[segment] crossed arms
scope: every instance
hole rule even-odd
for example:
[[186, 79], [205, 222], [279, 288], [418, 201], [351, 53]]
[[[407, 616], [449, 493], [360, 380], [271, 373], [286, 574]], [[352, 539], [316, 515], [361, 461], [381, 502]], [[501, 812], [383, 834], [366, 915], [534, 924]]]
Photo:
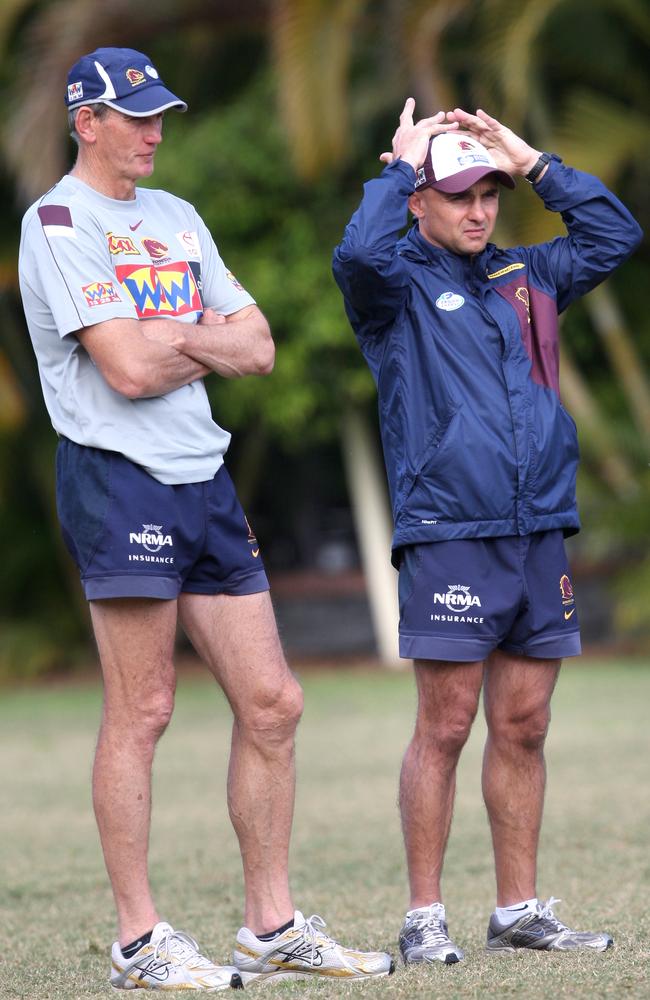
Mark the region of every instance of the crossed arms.
[[128, 398], [133, 399], [163, 395], [203, 377], [213, 371], [226, 378], [268, 374], [273, 369], [275, 350], [268, 323], [257, 306], [251, 304], [227, 317], [207, 308], [197, 325], [169, 319], [144, 320], [117, 318], [85, 328], [77, 332], [77, 337], [111, 388]]

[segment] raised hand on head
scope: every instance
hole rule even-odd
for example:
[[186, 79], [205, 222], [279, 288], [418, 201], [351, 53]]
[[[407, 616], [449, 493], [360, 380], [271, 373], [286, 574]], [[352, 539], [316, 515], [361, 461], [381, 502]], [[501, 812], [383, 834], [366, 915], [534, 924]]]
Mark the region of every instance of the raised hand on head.
[[414, 122], [413, 117], [416, 101], [412, 98], [408, 98], [400, 115], [399, 124], [392, 139], [392, 151], [382, 153], [379, 158], [383, 162], [390, 165], [394, 160], [400, 159], [408, 163], [416, 170], [424, 163], [430, 137], [443, 132], [456, 130], [459, 126], [457, 121], [447, 122], [445, 112], [441, 111], [432, 116]]
[[472, 114], [460, 108], [445, 113], [448, 120], [456, 123], [486, 147], [493, 157], [498, 167], [511, 174], [519, 174], [524, 175], [530, 171], [540, 157], [540, 151], [532, 147], [510, 129], [481, 109], [477, 109], [476, 114]]

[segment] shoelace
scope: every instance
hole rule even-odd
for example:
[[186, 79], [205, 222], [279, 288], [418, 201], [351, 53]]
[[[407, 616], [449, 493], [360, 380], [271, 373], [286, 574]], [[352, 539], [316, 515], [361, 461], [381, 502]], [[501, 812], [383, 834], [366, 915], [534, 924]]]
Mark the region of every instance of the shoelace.
[[305, 919], [305, 923], [301, 930], [306, 943], [311, 946], [311, 955], [310, 960], [313, 965], [316, 954], [316, 948], [319, 943], [335, 947], [337, 943], [332, 938], [325, 934], [320, 929], [326, 927], [326, 922], [318, 914], [314, 914]]
[[426, 946], [435, 946], [443, 944], [449, 940], [443, 926], [443, 918], [440, 910], [436, 908], [434, 903], [426, 912], [416, 915], [408, 922], [422, 932], [422, 944]]
[[207, 959], [199, 954], [197, 941], [185, 932], [180, 931], [166, 932], [156, 944], [154, 955], [156, 961], [160, 960], [161, 956], [170, 956], [176, 965], [188, 965], [193, 959], [195, 965], [202, 962], [209, 964]]
[[563, 902], [562, 900], [551, 896], [546, 902], [540, 902], [538, 905], [538, 914], [541, 920], [549, 922], [553, 926], [556, 931], [564, 931], [569, 928], [561, 922], [555, 915], [552, 908], [555, 904]]

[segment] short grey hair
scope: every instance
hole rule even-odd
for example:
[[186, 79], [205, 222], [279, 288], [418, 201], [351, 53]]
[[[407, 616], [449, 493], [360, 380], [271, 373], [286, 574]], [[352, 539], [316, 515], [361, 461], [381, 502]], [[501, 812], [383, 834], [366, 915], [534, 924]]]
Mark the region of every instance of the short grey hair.
[[76, 116], [81, 107], [91, 107], [95, 117], [99, 119], [103, 118], [111, 108], [106, 104], [101, 102], [97, 102], [89, 105], [82, 105], [68, 110], [68, 126], [70, 135], [76, 144], [80, 145], [80, 139], [76, 129]]

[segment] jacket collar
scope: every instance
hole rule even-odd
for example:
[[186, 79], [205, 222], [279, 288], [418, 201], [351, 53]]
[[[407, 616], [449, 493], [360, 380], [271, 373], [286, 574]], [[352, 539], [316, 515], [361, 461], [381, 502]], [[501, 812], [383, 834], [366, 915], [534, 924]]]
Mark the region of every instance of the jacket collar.
[[422, 264], [431, 263], [446, 270], [449, 274], [460, 275], [478, 269], [485, 273], [488, 260], [496, 249], [495, 245], [488, 243], [485, 249], [479, 254], [473, 256], [457, 254], [432, 244], [421, 235], [416, 220], [411, 227], [397, 245], [398, 254], [408, 259]]

